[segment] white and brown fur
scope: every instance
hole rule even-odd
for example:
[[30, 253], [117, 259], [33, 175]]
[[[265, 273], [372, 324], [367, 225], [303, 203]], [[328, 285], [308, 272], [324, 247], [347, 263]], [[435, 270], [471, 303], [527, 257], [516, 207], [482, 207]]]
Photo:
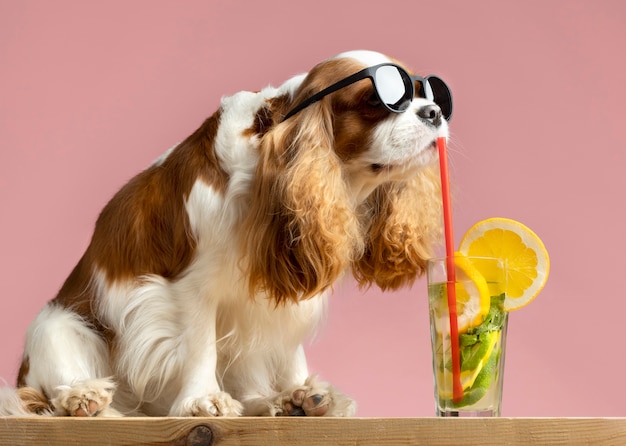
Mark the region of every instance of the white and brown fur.
[[220, 107], [198, 130], [125, 185], [104, 208], [97, 221], [90, 245], [56, 296], [43, 309], [28, 329], [17, 388], [0, 391], [0, 415], [47, 414], [81, 416], [153, 415], [168, 416], [306, 415], [349, 416], [355, 413], [354, 401], [308, 373], [302, 342], [311, 335], [323, 317], [327, 296], [341, 275], [351, 271], [361, 287], [374, 284], [387, 291], [410, 285], [421, 272], [440, 231], [440, 189], [436, 165], [436, 137], [448, 135], [446, 122], [430, 123], [418, 118], [416, 110], [431, 103], [416, 97], [407, 112], [394, 114], [372, 103], [372, 82], [361, 81], [328, 96], [282, 123], [283, 116], [296, 104], [334, 82], [365, 67], [390, 60], [379, 53], [360, 51], [343, 54], [319, 64], [307, 75], [296, 76], [278, 88], [268, 87], [259, 92], [241, 92], [223, 99]]

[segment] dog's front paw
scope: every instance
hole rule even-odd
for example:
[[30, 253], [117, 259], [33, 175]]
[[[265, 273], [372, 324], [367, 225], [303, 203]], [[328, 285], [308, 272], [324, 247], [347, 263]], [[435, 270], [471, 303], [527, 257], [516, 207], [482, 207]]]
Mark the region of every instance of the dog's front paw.
[[116, 386], [114, 382], [110, 379], [98, 379], [79, 382], [69, 385], [60, 386], [56, 388], [57, 394], [50, 402], [54, 408], [55, 415], [65, 415], [82, 417], [103, 416], [121, 416], [121, 414], [110, 407]]
[[214, 394], [199, 398], [185, 398], [179, 405], [175, 405], [170, 411], [170, 416], [193, 417], [215, 417], [219, 416], [228, 417], [241, 416], [243, 409], [241, 403], [234, 399], [226, 392], [218, 392]]
[[350, 398], [339, 392], [328, 383], [317, 381], [316, 376], [311, 376], [305, 381], [304, 385], [293, 388], [281, 393], [276, 401], [275, 411], [274, 415], [279, 416], [333, 416], [342, 417], [353, 416], [356, 410], [356, 403]]

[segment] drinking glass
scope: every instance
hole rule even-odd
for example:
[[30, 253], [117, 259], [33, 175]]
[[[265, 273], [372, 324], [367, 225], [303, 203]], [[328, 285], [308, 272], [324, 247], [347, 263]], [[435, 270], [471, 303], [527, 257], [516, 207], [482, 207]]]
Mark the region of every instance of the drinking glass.
[[[446, 257], [427, 260], [427, 274], [434, 382], [434, 392], [437, 415], [447, 417], [488, 416], [500, 416], [501, 407], [508, 313], [503, 310], [506, 286], [506, 263], [498, 258], [474, 257], [455, 258], [453, 263]], [[457, 336], [452, 336], [450, 313], [448, 303], [448, 282], [447, 265], [455, 264], [455, 280]], [[459, 373], [455, 377], [453, 351], [457, 356]], [[457, 384], [457, 393], [453, 391], [455, 379]], [[458, 345], [453, 346], [455, 337]]]

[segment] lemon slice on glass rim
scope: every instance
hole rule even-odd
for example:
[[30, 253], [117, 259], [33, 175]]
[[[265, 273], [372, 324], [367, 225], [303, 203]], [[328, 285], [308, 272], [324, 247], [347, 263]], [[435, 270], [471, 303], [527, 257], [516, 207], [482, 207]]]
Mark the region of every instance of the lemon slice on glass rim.
[[[466, 256], [477, 257], [493, 257], [505, 260], [507, 267], [507, 276], [506, 295], [504, 303], [504, 311], [516, 310], [523, 307], [529, 303], [537, 296], [544, 286], [549, 275], [550, 265], [548, 253], [541, 239], [531, 230], [520, 222], [505, 218], [490, 218], [477, 223], [466, 232], [459, 245], [459, 252]], [[480, 273], [489, 282], [491, 277], [497, 277], [501, 271], [492, 270], [480, 268]]]

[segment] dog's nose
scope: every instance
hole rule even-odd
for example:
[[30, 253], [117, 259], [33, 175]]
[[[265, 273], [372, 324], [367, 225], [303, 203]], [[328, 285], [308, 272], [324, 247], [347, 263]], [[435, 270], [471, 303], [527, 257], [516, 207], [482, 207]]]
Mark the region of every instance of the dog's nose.
[[442, 112], [439, 106], [435, 104], [429, 104], [418, 109], [417, 112], [418, 117], [424, 120], [437, 127], [441, 124]]

